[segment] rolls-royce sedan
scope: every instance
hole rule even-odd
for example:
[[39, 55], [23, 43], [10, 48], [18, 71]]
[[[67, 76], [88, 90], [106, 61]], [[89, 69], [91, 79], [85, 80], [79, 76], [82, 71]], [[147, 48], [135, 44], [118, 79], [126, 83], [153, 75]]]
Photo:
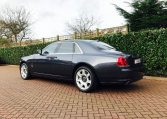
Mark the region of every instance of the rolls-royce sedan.
[[38, 50], [38, 54], [29, 55], [31, 56], [22, 57], [20, 61], [20, 72], [22, 79], [26, 80], [31, 78], [31, 76], [38, 76], [51, 77], [57, 79], [65, 79], [74, 81], [76, 85], [79, 90], [84, 92], [88, 92], [92, 90], [96, 87], [98, 83], [103, 83], [107, 84], [114, 83], [125, 84], [129, 84], [138, 80], [142, 79], [143, 75], [142, 70], [143, 68], [141, 59], [132, 55], [126, 54], [122, 52], [118, 51], [113, 47], [107, 44], [97, 40], [65, 40], [63, 41], [59, 41], [52, 43], [41, 50]]

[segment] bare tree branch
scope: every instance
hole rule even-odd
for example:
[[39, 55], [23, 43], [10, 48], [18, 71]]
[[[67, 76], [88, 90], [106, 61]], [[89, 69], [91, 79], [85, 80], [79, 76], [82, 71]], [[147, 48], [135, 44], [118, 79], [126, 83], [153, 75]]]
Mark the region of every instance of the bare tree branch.
[[22, 41], [22, 40], [25, 36], [29, 30], [30, 22], [30, 13], [28, 11], [27, 12], [25, 8], [21, 7], [22, 8], [14, 9], [8, 8], [4, 9], [3, 13], [2, 13], [0, 18], [1, 20], [2, 25], [3, 23], [4, 28], [9, 30], [11, 32], [15, 39], [15, 42], [18, 42], [18, 40]]
[[90, 31], [97, 23], [97, 22], [93, 16], [90, 17], [82, 15], [83, 16], [78, 17], [80, 18], [75, 19], [73, 23], [67, 23], [67, 27], [70, 32], [84, 33]]

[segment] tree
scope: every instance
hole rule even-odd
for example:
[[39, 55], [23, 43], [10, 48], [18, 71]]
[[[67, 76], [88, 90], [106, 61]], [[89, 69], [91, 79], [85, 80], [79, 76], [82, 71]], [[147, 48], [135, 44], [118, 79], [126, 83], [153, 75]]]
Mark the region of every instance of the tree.
[[15, 42], [18, 42], [18, 40], [22, 41], [22, 40], [27, 34], [29, 30], [30, 22], [30, 13], [23, 8], [14, 9], [8, 8], [6, 8], [3, 13], [2, 13], [0, 18], [1, 20], [1, 26], [4, 26], [0, 29], [5, 29], [6, 31], [11, 32], [14, 37]]
[[73, 20], [75, 21], [72, 23], [67, 23], [68, 30], [72, 32], [82, 33], [89, 32], [97, 23], [97, 22], [93, 16], [89, 17], [85, 15], [81, 15], [83, 16], [79, 16], [79, 18]]
[[120, 13], [126, 20], [130, 26], [130, 30], [133, 31], [138, 31], [143, 29], [162, 28], [167, 28], [167, 3], [166, 1], [152, 0], [133, 0], [133, 2], [131, 3], [129, 3], [133, 10], [131, 13], [123, 9], [116, 5], [115, 4], [116, 8]]
[[7, 39], [0, 37], [0, 47], [9, 47], [11, 44], [11, 42]]
[[12, 37], [12, 33], [8, 30], [10, 29], [6, 29], [3, 23], [4, 22], [0, 20], [0, 38], [7, 38], [8, 40], [12, 40], [11, 37]]

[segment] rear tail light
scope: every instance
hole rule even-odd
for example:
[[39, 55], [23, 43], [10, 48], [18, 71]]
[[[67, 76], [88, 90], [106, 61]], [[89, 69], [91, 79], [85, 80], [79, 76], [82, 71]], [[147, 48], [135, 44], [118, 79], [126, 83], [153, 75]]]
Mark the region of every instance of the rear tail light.
[[123, 56], [119, 56], [121, 57], [118, 57], [117, 61], [117, 65], [121, 67], [128, 66], [128, 64], [126, 60]]

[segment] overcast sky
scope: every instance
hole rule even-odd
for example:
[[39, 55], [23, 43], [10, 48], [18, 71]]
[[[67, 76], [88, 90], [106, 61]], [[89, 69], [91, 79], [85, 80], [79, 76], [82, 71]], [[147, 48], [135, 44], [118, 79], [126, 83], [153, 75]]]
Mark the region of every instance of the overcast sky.
[[105, 28], [123, 25], [126, 24], [126, 23], [123, 17], [118, 14], [120, 13], [117, 12], [112, 4], [116, 4], [127, 10], [130, 10], [129, 5], [125, 2], [131, 2], [131, 0], [0, 0], [0, 9], [7, 7], [15, 8], [18, 7], [24, 7], [31, 12], [31, 21], [33, 21], [33, 23], [31, 27], [32, 28], [33, 38], [53, 37], [57, 35], [57, 34], [64, 35], [62, 34], [67, 34], [67, 30], [66, 23], [71, 21], [79, 16], [79, 15], [84, 14], [88, 14], [88, 16], [93, 16], [100, 21], [99, 25], [97, 27], [101, 28]]

